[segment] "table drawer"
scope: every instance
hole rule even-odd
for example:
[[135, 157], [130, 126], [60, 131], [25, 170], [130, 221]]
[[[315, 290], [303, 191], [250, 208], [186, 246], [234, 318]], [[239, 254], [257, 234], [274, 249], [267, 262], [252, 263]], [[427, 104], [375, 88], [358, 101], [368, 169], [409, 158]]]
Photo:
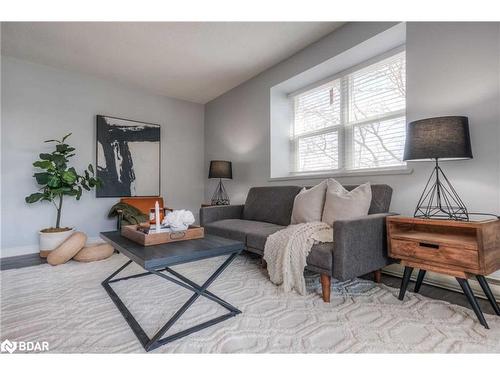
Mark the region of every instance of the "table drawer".
[[390, 256], [403, 259], [407, 258], [424, 261], [427, 263], [435, 263], [447, 265], [452, 265], [464, 267], [468, 269], [479, 269], [479, 259], [477, 250], [458, 248], [440, 244], [434, 243], [405, 240], [391, 239], [391, 245]]

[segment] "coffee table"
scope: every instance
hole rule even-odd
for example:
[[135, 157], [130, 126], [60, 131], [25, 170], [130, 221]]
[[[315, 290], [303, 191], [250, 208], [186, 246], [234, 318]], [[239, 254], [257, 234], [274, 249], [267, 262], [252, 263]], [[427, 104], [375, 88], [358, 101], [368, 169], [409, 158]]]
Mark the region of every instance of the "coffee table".
[[[146, 351], [150, 351], [163, 345], [223, 321], [242, 312], [238, 309], [214, 294], [207, 289], [221, 274], [244, 248], [244, 243], [212, 235], [207, 235], [202, 239], [189, 240], [145, 247], [138, 244], [124, 237], [117, 231], [101, 232], [101, 237], [128, 258], [130, 259], [101, 283], [102, 285]], [[146, 333], [113, 289], [110, 284], [124, 280], [142, 277], [149, 275], [155, 275], [187, 289], [194, 293], [151, 338]], [[166, 337], [163, 337], [174, 324], [200, 296], [204, 297], [223, 306], [230, 312]], [[216, 271], [201, 285], [194, 282], [169, 267], [177, 265], [225, 255], [229, 256]], [[114, 279], [113, 278], [133, 262], [138, 263], [146, 272]]]

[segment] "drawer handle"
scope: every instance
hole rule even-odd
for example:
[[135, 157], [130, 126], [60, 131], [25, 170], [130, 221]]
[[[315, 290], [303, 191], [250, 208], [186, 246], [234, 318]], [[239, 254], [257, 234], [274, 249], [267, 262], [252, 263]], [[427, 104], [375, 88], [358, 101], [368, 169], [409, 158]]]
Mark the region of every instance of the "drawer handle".
[[420, 247], [425, 247], [433, 249], [439, 249], [439, 245], [438, 244], [434, 244], [421, 242], [419, 244]]
[[170, 234], [170, 239], [174, 240], [184, 238], [186, 235], [186, 231], [181, 231], [177, 232], [174, 232]]

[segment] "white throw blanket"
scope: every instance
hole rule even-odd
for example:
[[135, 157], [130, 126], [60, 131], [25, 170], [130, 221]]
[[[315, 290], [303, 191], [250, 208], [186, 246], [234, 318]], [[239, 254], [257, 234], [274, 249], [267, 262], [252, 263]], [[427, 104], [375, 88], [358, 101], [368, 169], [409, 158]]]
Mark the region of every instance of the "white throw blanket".
[[282, 285], [284, 291], [288, 292], [294, 289], [303, 296], [306, 292], [305, 283], [303, 272], [306, 265], [306, 259], [315, 241], [318, 242], [333, 242], [333, 230], [328, 224], [321, 222], [312, 222], [302, 224], [292, 225], [269, 236], [266, 242], [264, 252], [264, 259], [267, 263], [267, 268], [271, 281], [277, 285]]

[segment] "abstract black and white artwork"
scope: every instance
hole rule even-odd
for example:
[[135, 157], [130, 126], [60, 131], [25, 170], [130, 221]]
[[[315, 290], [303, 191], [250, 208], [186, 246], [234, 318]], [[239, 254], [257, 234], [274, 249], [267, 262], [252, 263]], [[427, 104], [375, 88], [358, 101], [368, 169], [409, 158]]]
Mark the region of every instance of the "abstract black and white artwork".
[[95, 191], [98, 197], [160, 196], [160, 129], [159, 125], [100, 115], [97, 115], [97, 177], [103, 181], [103, 185]]

